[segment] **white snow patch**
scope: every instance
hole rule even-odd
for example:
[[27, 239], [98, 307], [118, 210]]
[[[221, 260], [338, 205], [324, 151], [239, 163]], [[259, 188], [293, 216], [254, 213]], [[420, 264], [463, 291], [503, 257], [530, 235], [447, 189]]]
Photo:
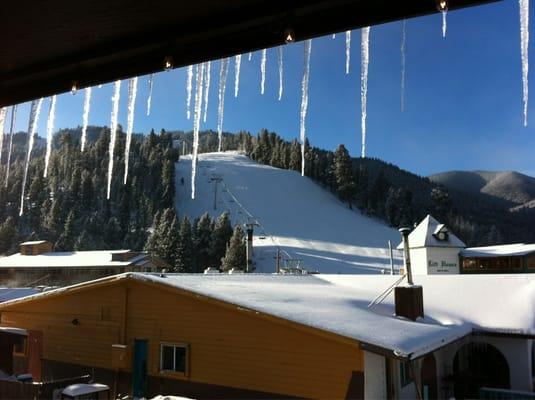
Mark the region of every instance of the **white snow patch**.
[[[229, 212], [233, 224], [255, 221], [261, 225], [254, 230], [254, 261], [259, 272], [275, 272], [275, 256], [279, 247], [283, 252], [283, 267], [286, 259], [300, 259], [302, 267], [326, 273], [377, 273], [390, 270], [388, 240], [396, 244], [400, 239], [400, 233], [376, 220], [362, 215], [358, 210], [352, 211], [329, 192], [307, 178], [302, 178], [298, 172], [279, 169], [258, 164], [237, 152], [199, 154], [197, 170], [196, 201], [191, 201], [188, 185], [180, 185], [181, 176], [187, 182], [191, 173], [191, 156], [182, 157], [176, 166], [177, 210], [180, 215], [188, 215], [191, 220], [208, 211], [215, 218], [225, 211]], [[213, 210], [214, 184], [210, 179], [214, 174], [224, 178], [219, 186], [217, 210]], [[402, 265], [401, 253], [395, 251], [395, 269]]]

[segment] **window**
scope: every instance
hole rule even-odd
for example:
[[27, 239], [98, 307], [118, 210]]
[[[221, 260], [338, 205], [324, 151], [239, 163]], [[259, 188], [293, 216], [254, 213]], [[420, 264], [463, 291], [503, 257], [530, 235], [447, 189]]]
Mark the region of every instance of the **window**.
[[401, 387], [404, 387], [413, 382], [410, 372], [410, 366], [408, 362], [400, 362], [400, 383]]
[[18, 336], [13, 346], [13, 354], [24, 356], [26, 355], [27, 345], [27, 337], [25, 336], [18, 335]]
[[186, 344], [161, 344], [160, 353], [160, 372], [175, 372], [187, 375], [188, 365], [188, 354], [189, 346]]

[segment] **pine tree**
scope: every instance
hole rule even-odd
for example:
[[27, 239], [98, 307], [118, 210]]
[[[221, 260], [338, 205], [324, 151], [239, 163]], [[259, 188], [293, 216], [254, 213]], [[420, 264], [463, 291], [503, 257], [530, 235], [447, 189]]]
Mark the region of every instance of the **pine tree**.
[[204, 213], [195, 225], [194, 244], [194, 252], [196, 256], [196, 267], [195, 272], [201, 272], [205, 269], [210, 266], [212, 228], [212, 221], [208, 213]]
[[177, 252], [177, 257], [176, 261], [175, 266], [177, 272], [194, 272], [193, 253], [193, 247], [191, 225], [189, 220], [186, 215], [182, 220], [180, 225], [179, 236], [179, 240]]
[[350, 208], [352, 208], [352, 199], [355, 193], [355, 184], [353, 178], [351, 163], [351, 159], [347, 150], [343, 144], [340, 144], [334, 155], [334, 162], [333, 166], [334, 170], [334, 177], [336, 181], [337, 191], [341, 200], [347, 202]]
[[236, 225], [224, 258], [222, 260], [222, 271], [230, 271], [231, 269], [240, 270], [244, 270], [246, 266], [246, 250], [245, 245], [244, 234], [243, 230], [240, 225]]
[[20, 238], [20, 234], [18, 228], [18, 224], [14, 217], [9, 216], [4, 223], [0, 225], [0, 254], [5, 254], [9, 252], [13, 247], [19, 243]]
[[221, 260], [224, 256], [226, 251], [227, 246], [232, 236], [233, 232], [228, 211], [219, 216], [215, 224], [212, 235], [211, 244], [211, 248], [212, 252], [211, 257], [211, 265], [220, 266]]
[[291, 144], [290, 152], [289, 169], [297, 171], [301, 171], [301, 151], [299, 143], [294, 139]]
[[63, 232], [60, 236], [57, 243], [56, 242], [56, 247], [65, 251], [73, 251], [74, 243], [76, 239], [75, 226], [75, 213], [71, 210], [68, 215], [64, 227]]
[[388, 180], [385, 178], [383, 170], [380, 170], [369, 190], [368, 203], [367, 209], [370, 214], [381, 217], [384, 216], [384, 207], [389, 186], [390, 186]]

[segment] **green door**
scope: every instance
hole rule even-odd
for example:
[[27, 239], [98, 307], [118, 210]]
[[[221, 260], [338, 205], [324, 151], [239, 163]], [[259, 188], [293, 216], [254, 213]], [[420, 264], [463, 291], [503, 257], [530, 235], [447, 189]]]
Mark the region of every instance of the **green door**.
[[140, 340], [136, 339], [134, 346], [133, 375], [133, 394], [134, 398], [143, 398], [147, 396], [147, 389], [148, 385], [147, 378], [148, 349], [148, 344], [147, 340]]

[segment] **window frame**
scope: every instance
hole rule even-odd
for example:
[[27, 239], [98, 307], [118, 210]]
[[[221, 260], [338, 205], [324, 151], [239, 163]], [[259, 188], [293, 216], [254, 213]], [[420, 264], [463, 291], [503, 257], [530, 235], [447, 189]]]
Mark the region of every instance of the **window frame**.
[[[160, 342], [159, 369], [159, 374], [171, 374], [177, 376], [185, 377], [189, 377], [190, 361], [190, 346], [188, 343], [180, 342]], [[176, 369], [176, 348], [183, 348], [185, 351], [185, 366], [184, 371], [180, 371], [165, 369], [163, 367], [163, 359], [164, 351], [163, 353], [164, 346], [169, 347], [173, 347], [173, 365]]]
[[28, 344], [29, 340], [28, 336], [25, 335], [21, 335], [23, 351], [21, 352], [16, 350], [16, 344], [14, 344], [12, 350], [12, 354], [13, 356], [26, 357], [28, 356]]
[[414, 382], [414, 381], [411, 375], [409, 361], [400, 361], [399, 364], [399, 373], [400, 387], [403, 388]]

